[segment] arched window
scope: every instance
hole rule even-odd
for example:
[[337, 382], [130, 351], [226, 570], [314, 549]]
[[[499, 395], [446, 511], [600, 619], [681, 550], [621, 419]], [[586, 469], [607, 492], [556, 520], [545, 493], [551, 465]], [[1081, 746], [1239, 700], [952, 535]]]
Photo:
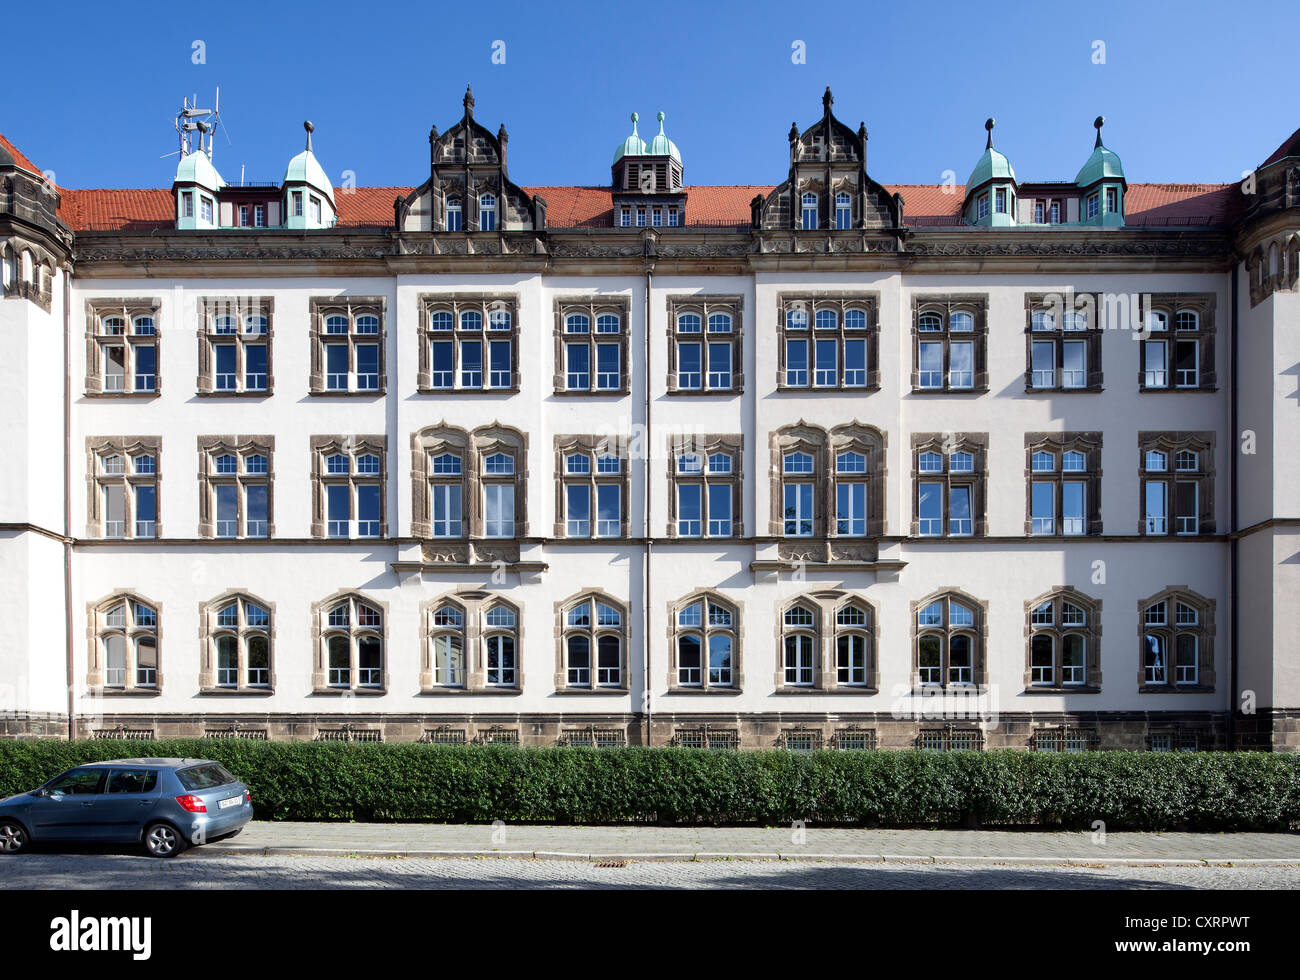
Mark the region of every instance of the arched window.
[[851, 600], [836, 608], [835, 616], [836, 687], [867, 687], [873, 683], [873, 671], [871, 665], [872, 609], [867, 603]]
[[574, 690], [625, 689], [626, 612], [622, 604], [602, 595], [587, 595], [562, 607], [561, 648], [561, 667], [557, 687]]
[[819, 227], [818, 196], [814, 193], [809, 192], [803, 194], [801, 200], [801, 213], [802, 217], [801, 226], [803, 230], [814, 230]]
[[835, 203], [836, 201], [836, 228], [841, 230], [850, 229], [852, 226], [851, 207], [851, 199], [849, 194], [842, 192], [836, 194]]
[[29, 250], [24, 250], [22, 254], [22, 278], [24, 282], [35, 284], [36, 275], [34, 258], [33, 253]]
[[496, 197], [490, 193], [485, 193], [479, 196], [479, 230], [489, 231], [496, 230], [497, 225], [496, 204]]
[[1214, 628], [1214, 602], [1189, 591], [1170, 589], [1141, 603], [1142, 660], [1139, 677], [1140, 689], [1144, 691], [1214, 689], [1215, 677], [1212, 645]]
[[446, 231], [461, 231], [463, 228], [463, 215], [461, 202], [458, 197], [451, 197], [447, 199], [446, 210]]
[[321, 689], [382, 689], [385, 685], [384, 653], [385, 635], [384, 613], [377, 604], [356, 595], [350, 595], [339, 599], [329, 600], [318, 608], [318, 628], [321, 639], [316, 688]]
[[433, 664], [433, 682], [436, 687], [466, 687], [466, 662], [465, 611], [456, 604], [447, 602], [439, 605], [432, 612], [429, 627], [430, 656]]
[[739, 620], [736, 607], [710, 592], [687, 597], [676, 605], [673, 655], [674, 667], [669, 679], [669, 688], [734, 688], [738, 686]]
[[120, 594], [101, 603], [93, 610], [95, 637], [88, 686], [127, 690], [156, 690], [159, 686], [159, 634], [158, 611], [155, 605], [134, 596]]
[[242, 594], [224, 596], [204, 605], [201, 614], [206, 640], [200, 688], [205, 691], [271, 689], [272, 614], [269, 604]]
[[782, 659], [784, 687], [812, 687], [817, 673], [817, 653], [819, 645], [819, 613], [811, 603], [798, 602], [785, 610], [782, 617]]
[[498, 603], [487, 610], [484, 620], [484, 638], [486, 673], [485, 682], [488, 687], [517, 687], [519, 666], [518, 659], [518, 619], [516, 611], [508, 605]]
[[984, 649], [984, 612], [981, 603], [958, 593], [946, 593], [914, 604], [914, 683], [921, 686], [967, 687], [985, 684]]
[[1032, 690], [1096, 690], [1100, 688], [1099, 624], [1100, 603], [1072, 588], [1041, 596], [1026, 605], [1028, 620], [1028, 655], [1026, 687]]

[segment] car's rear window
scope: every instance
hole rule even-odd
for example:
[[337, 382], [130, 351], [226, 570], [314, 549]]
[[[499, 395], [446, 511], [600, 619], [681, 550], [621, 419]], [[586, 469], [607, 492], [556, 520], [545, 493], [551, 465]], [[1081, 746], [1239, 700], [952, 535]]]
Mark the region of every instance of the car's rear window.
[[234, 777], [219, 764], [209, 763], [178, 770], [176, 774], [182, 785], [190, 791], [199, 791], [223, 785], [235, 781]]

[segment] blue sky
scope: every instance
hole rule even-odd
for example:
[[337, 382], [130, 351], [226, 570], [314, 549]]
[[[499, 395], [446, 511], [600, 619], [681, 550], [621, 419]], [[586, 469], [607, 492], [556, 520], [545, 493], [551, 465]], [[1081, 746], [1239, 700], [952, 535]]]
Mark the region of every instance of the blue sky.
[[[1223, 182], [1258, 164], [1300, 124], [1296, 103], [1296, 41], [1300, 7], [1294, 0], [1264, 0], [1236, 6], [1200, 2], [966, 3], [905, 2], [676, 2], [389, 3], [324, 0], [302, 6], [180, 3], [23, 5], [6, 12], [5, 78], [40, 80], [0, 101], [0, 130], [65, 187], [169, 187], [175, 167], [173, 118], [186, 94], [209, 106], [218, 85], [226, 131], [216, 138], [214, 161], [227, 178], [277, 179], [303, 142], [302, 120], [313, 119], [317, 154], [336, 184], [349, 169], [359, 185], [414, 185], [427, 177], [429, 125], [445, 128], [459, 119], [465, 85], [472, 82], [480, 123], [508, 127], [511, 177], [524, 185], [607, 184], [613, 151], [630, 130], [629, 113], [640, 112], [642, 136], [653, 135], [657, 111], [667, 112], [667, 132], [682, 149], [687, 183], [775, 184], [784, 177], [789, 123], [805, 126], [820, 118], [822, 91], [832, 85], [837, 116], [855, 128], [864, 119], [870, 132], [868, 171], [883, 183], [939, 183], [950, 169], [962, 183], [984, 147], [984, 118], [997, 116], [995, 140], [1023, 180], [1072, 179], [1092, 149], [1094, 116], [1106, 115], [1106, 144], [1120, 154], [1131, 181]], [[495, 41], [504, 41], [505, 64], [492, 63]], [[805, 44], [806, 63], [791, 60], [796, 40]], [[195, 41], [202, 41], [205, 63], [195, 64]]]

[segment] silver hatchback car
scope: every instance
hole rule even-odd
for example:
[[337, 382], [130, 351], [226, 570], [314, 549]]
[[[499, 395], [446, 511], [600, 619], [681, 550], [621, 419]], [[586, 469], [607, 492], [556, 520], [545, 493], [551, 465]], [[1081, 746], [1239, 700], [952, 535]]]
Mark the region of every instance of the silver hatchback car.
[[70, 769], [34, 790], [0, 800], [0, 853], [12, 854], [23, 850], [29, 842], [79, 841], [98, 842], [143, 842], [150, 856], [171, 858], [191, 845], [237, 834], [253, 817], [250, 791], [220, 764], [206, 759], [140, 758], [99, 762]]

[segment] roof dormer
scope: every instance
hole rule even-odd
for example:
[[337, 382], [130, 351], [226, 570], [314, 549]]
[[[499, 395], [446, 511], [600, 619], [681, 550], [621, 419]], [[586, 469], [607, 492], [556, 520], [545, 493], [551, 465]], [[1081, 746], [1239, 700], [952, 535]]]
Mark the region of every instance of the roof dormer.
[[985, 124], [987, 135], [986, 148], [967, 181], [963, 213], [968, 223], [986, 227], [1009, 227], [1016, 223], [1018, 184], [1014, 171], [1007, 157], [993, 147], [992, 132], [996, 121], [990, 117]]
[[217, 197], [220, 190], [225, 187], [225, 183], [210, 159], [209, 152], [201, 147], [190, 152], [183, 152], [176, 171], [173, 186], [176, 209], [176, 227], [180, 230], [200, 230], [218, 227]]
[[1120, 158], [1103, 144], [1101, 130], [1106, 118], [1099, 115], [1093, 123], [1097, 131], [1094, 150], [1074, 181], [1081, 193], [1079, 221], [1084, 224], [1122, 227], [1124, 223], [1124, 198], [1127, 187]]
[[292, 229], [319, 229], [333, 227], [336, 222], [336, 211], [332, 184], [312, 150], [312, 134], [315, 128], [309, 120], [303, 123], [307, 135], [305, 149], [290, 160], [283, 181], [283, 226]]

